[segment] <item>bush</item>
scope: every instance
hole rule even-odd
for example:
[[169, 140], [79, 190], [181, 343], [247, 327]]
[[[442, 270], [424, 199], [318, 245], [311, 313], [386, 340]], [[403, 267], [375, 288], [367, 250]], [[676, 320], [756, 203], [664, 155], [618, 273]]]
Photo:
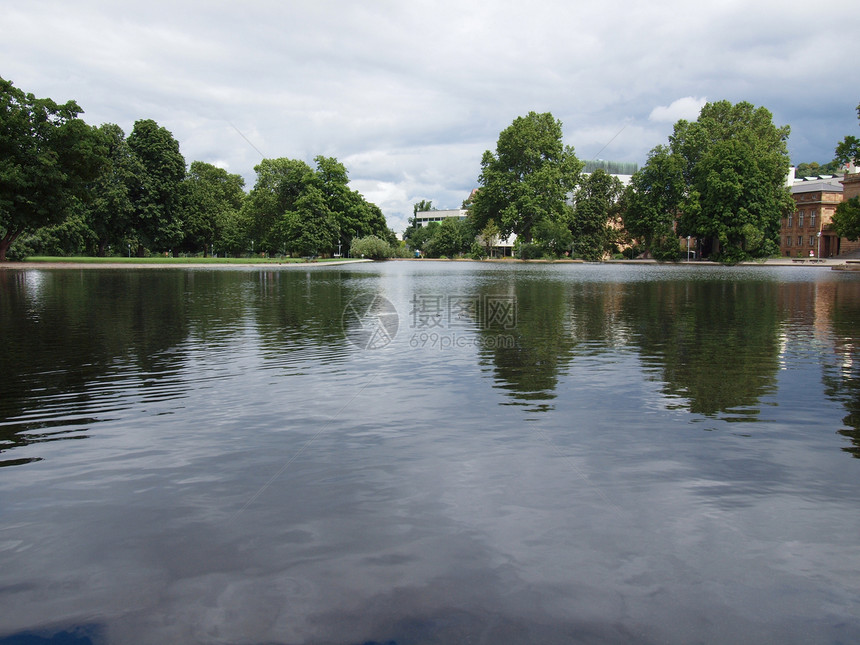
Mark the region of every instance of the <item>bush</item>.
[[357, 238], [352, 241], [350, 248], [350, 255], [353, 257], [362, 257], [371, 258], [377, 260], [385, 259], [394, 256], [394, 251], [389, 243], [374, 235], [370, 235], [362, 238]]
[[487, 256], [485, 247], [478, 242], [476, 240], [471, 246], [469, 253], [470, 257], [475, 260], [484, 260]]
[[523, 260], [539, 259], [543, 257], [544, 251], [540, 245], [533, 243], [523, 243], [519, 245], [518, 252], [518, 257]]

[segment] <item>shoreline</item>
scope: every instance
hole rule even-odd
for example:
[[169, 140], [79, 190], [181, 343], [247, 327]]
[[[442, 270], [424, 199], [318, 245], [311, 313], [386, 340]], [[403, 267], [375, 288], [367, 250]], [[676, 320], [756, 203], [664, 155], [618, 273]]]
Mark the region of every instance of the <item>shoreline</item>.
[[[48, 261], [22, 262], [8, 261], [0, 264], [0, 270], [69, 269], [193, 269], [215, 270], [236, 269], [283, 269], [318, 268], [372, 262], [371, 259], [357, 258], [323, 262], [238, 262], [234, 263], [132, 262]], [[686, 266], [712, 267], [717, 266], [732, 266], [706, 260], [699, 260], [672, 262], [661, 262], [653, 259], [609, 260], [598, 262], [589, 262], [579, 259], [541, 260], [543, 259], [523, 260], [512, 258], [498, 258], [479, 260], [468, 258], [447, 259], [433, 258], [392, 258], [384, 261], [433, 262], [462, 262], [504, 264], [582, 264]], [[741, 262], [733, 266], [792, 266], [826, 268], [845, 270], [860, 270], [860, 261], [852, 258], [830, 258], [812, 261], [798, 258], [773, 258], [765, 260]]]
[[61, 269], [200, 269], [243, 269], [256, 268], [260, 269], [287, 268], [313, 268], [370, 262], [374, 260], [358, 258], [323, 262], [249, 262], [221, 263], [213, 262], [209, 263], [155, 262], [82, 262], [72, 261], [20, 262], [8, 262], [0, 263], [0, 270]]

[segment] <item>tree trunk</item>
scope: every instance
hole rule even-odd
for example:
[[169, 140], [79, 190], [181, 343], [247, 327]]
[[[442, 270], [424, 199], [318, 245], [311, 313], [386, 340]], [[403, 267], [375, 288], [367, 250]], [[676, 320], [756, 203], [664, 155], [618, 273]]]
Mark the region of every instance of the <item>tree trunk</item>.
[[4, 237], [0, 238], [0, 262], [5, 262], [8, 249], [11, 245], [20, 235], [23, 231], [23, 228], [16, 231], [6, 233]]

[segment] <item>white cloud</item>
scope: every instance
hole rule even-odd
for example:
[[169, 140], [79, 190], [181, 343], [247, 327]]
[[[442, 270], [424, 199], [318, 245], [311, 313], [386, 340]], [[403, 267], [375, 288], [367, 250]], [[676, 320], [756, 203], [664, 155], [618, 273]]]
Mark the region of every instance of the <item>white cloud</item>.
[[[564, 123], [565, 141], [586, 159], [605, 146], [601, 158], [643, 163], [650, 148], [664, 142], [677, 118], [695, 118], [705, 99], [747, 101], [770, 108], [778, 125], [790, 124], [793, 134], [789, 144], [796, 161], [827, 161], [844, 134], [856, 134], [856, 89], [835, 69], [822, 70], [818, 53], [825, 42], [849, 42], [860, 29], [860, 12], [842, 12], [837, 22], [811, 23], [799, 2], [763, 0], [757, 4], [704, 0], [695, 6], [675, 0], [648, 6], [626, 0], [612, 9], [553, 0], [528, 4], [507, 0], [473, 4], [444, 0], [432, 3], [316, 1], [235, 3], [153, 0], [148, 3], [32, 0], [0, 11], [5, 30], [0, 45], [2, 75], [26, 91], [60, 101], [76, 99], [90, 123], [116, 122], [128, 133], [137, 119], [152, 118], [175, 134], [187, 160], [215, 161], [244, 176], [250, 189], [261, 154], [312, 161], [315, 155], [335, 156], [347, 165], [354, 185], [368, 188], [396, 230], [411, 214], [413, 201], [431, 198], [440, 207], [457, 207], [477, 181], [482, 151], [494, 148], [499, 132], [528, 110], [550, 111]], [[798, 79], [803, 78], [805, 92], [797, 93]]]
[[674, 123], [681, 119], [692, 121], [696, 120], [702, 108], [706, 104], [707, 100], [705, 97], [699, 98], [688, 96], [676, 100], [667, 106], [658, 106], [653, 109], [649, 115], [648, 120], [659, 123]]

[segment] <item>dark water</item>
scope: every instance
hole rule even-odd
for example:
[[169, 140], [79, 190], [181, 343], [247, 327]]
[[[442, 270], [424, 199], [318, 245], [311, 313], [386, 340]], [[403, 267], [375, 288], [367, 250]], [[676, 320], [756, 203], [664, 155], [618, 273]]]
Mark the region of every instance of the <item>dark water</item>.
[[398, 643], [852, 643], [860, 641], [860, 277], [817, 268], [732, 268], [559, 265], [514, 266], [401, 262], [336, 268], [261, 270], [0, 270], [0, 643]]

